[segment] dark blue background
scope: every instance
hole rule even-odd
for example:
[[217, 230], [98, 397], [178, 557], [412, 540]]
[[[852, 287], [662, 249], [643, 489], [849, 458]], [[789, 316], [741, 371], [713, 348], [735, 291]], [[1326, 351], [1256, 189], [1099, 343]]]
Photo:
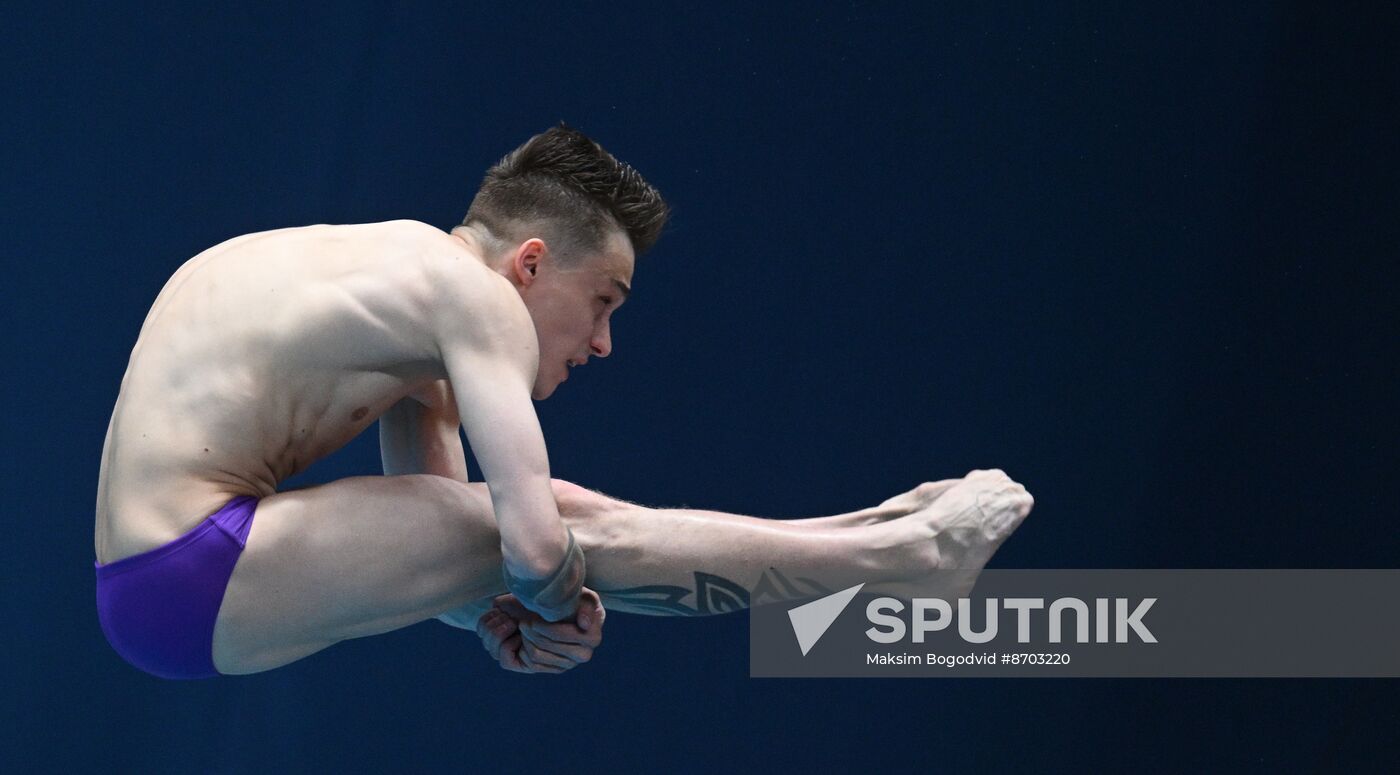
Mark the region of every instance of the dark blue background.
[[[1078, 766], [1323, 768], [1341, 761], [1395, 761], [1396, 682], [1375, 680], [749, 680], [744, 616], [675, 621], [615, 615], [595, 662], [562, 677], [522, 677], [497, 670], [470, 635], [433, 623], [343, 645], [271, 674], [203, 682], [162, 682], [127, 667], [105, 643], [93, 609], [92, 514], [100, 448], [126, 360], [148, 307], [169, 274], [192, 254], [239, 233], [296, 225], [413, 218], [447, 228], [459, 221], [486, 167], [532, 134], [565, 119], [638, 168], [674, 204], [674, 221], [657, 248], [638, 263], [635, 297], [615, 319], [615, 351], [539, 407], [555, 474], [636, 502], [792, 518], [862, 508], [923, 481], [1002, 466], [1037, 496], [1036, 512], [994, 560], [995, 567], [1395, 567], [1395, 288], [1381, 278], [1397, 254], [1397, 68], [1392, 19], [1277, 6], [1153, 10], [1148, 4], [948, 10], [856, 5], [649, 4], [576, 9], [550, 6], [399, 8], [385, 2], [251, 10], [10, 9], [1, 28], [5, 335], [3, 752], [34, 768], [182, 771], [470, 769], [484, 771], [866, 770]], [[298, 479], [307, 483], [378, 471], [377, 437], [369, 432]]]

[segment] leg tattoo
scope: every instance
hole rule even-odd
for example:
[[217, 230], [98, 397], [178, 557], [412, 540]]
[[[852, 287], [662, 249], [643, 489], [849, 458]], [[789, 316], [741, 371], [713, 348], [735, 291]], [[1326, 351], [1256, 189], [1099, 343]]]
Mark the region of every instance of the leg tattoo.
[[[748, 608], [752, 602], [778, 601], [831, 593], [826, 587], [808, 578], [789, 579], [774, 567], [766, 570], [752, 591], [733, 581], [714, 574], [697, 571], [693, 573], [695, 584], [694, 589], [675, 585], [646, 585], [620, 589], [598, 590], [606, 606], [618, 610], [649, 615], [698, 616], [728, 613]], [[683, 601], [694, 594], [693, 604]]]

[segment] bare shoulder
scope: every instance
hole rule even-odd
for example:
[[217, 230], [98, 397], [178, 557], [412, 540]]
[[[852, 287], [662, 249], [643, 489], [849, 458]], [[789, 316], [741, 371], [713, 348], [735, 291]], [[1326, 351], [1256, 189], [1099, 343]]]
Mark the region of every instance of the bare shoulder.
[[429, 319], [443, 349], [465, 349], [480, 352], [502, 349], [534, 351], [537, 346], [533, 322], [520, 295], [507, 279], [487, 265], [460, 240], [433, 227], [411, 221], [398, 222], [406, 239], [412, 239], [424, 261], [425, 275], [431, 285]]
[[463, 243], [437, 227], [415, 220], [401, 219], [369, 224], [355, 225], [350, 228], [372, 228], [372, 241], [385, 250], [401, 259], [407, 259], [420, 257], [430, 259], [449, 259], [453, 253], [462, 248]]
[[373, 224], [383, 230], [387, 234], [402, 240], [406, 245], [415, 244], [430, 245], [435, 242], [442, 242], [455, 241], [449, 234], [434, 226], [413, 219], [397, 219]]
[[432, 317], [449, 326], [465, 323], [488, 323], [517, 308], [519, 313], [528, 316], [522, 301], [506, 279], [492, 270], [459, 239], [433, 226], [418, 221], [403, 219], [374, 224], [382, 230], [381, 240], [389, 244], [390, 252], [407, 261], [413, 261], [420, 265], [431, 292], [428, 296]]

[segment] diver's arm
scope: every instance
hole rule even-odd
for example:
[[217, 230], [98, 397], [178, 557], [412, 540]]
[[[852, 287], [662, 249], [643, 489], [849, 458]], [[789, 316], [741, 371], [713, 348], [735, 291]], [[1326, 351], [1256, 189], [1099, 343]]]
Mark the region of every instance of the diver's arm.
[[384, 475], [431, 474], [467, 483], [469, 478], [464, 449], [460, 435], [460, 420], [452, 391], [446, 380], [441, 380], [397, 402], [379, 418], [379, 437]]
[[531, 397], [538, 366], [538, 344], [533, 323], [520, 297], [497, 275], [472, 277], [461, 271], [438, 284], [441, 296], [435, 305], [437, 344], [466, 435], [489, 490], [501, 539], [502, 563], [507, 587], [525, 606], [551, 622], [574, 617], [585, 573], [583, 555], [558, 513], [544, 440]]

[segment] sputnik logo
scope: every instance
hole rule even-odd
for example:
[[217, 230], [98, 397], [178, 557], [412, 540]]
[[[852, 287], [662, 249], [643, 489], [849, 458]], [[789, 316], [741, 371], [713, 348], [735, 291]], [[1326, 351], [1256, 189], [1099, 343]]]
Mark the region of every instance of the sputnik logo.
[[789, 618], [804, 658], [864, 585], [863, 583], [791, 609], [788, 613]]

